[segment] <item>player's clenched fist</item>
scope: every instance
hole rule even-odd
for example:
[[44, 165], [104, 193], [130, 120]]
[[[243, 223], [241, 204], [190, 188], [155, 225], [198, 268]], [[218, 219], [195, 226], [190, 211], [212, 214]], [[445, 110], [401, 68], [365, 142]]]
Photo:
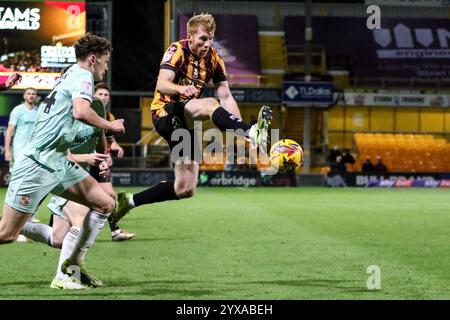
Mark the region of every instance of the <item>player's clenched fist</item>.
[[110, 130], [116, 133], [121, 133], [121, 134], [125, 133], [124, 123], [124, 119], [118, 119], [111, 122], [110, 123]]
[[191, 85], [187, 86], [182, 86], [180, 89], [180, 95], [183, 95], [187, 97], [193, 97], [197, 94], [198, 90], [195, 86]]

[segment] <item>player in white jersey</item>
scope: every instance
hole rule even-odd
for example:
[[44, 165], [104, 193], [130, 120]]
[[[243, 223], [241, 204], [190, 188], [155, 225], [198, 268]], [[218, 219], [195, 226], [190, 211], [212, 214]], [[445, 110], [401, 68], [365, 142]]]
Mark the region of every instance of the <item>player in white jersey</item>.
[[8, 126], [5, 135], [5, 160], [10, 162], [10, 172], [12, 169], [13, 163], [19, 159], [23, 154], [24, 149], [32, 133], [37, 115], [37, 109], [35, 105], [35, 101], [37, 97], [37, 91], [33, 88], [25, 88], [23, 96], [25, 102], [13, 108], [10, 116]]
[[[70, 256], [80, 232], [84, 218], [90, 209], [80, 204], [79, 204], [54, 195], [50, 200], [48, 207], [52, 213], [53, 221], [52, 227], [41, 223], [33, 223], [28, 221], [20, 233], [35, 241], [44, 243], [52, 247], [61, 248], [61, 252], [56, 275], [50, 286], [51, 288], [62, 289], [84, 289], [88, 286], [74, 282], [72, 278], [68, 277], [62, 273], [61, 268], [62, 263]], [[98, 176], [92, 175], [98, 182], [102, 182], [103, 175], [105, 175], [108, 168], [106, 150], [106, 139], [104, 130], [82, 123], [79, 128], [67, 158], [74, 161], [81, 166], [88, 172], [91, 167], [100, 167]], [[105, 109], [103, 103], [99, 100], [93, 100], [92, 107], [100, 116], [105, 117]], [[100, 184], [110, 196], [115, 198], [115, 194], [113, 190], [103, 183]], [[102, 283], [98, 281], [94, 284], [98, 287]]]
[[103, 129], [119, 133], [124, 133], [123, 119], [110, 122], [100, 117], [91, 107], [94, 77], [98, 80], [102, 79], [108, 69], [108, 62], [112, 48], [110, 42], [103, 38], [87, 33], [74, 44], [77, 62], [62, 75], [53, 89], [40, 106], [35, 126], [23, 158], [14, 166], [4, 205], [2, 218], [0, 222], [0, 244], [14, 242], [27, 220], [35, 214], [39, 205], [49, 192], [86, 206], [91, 209], [85, 218], [71, 256], [62, 265], [63, 272], [69, 273], [76, 268], [79, 272], [81, 282], [90, 285], [95, 285], [96, 279], [89, 274], [84, 265], [84, 260], [87, 249], [91, 246], [115, 206], [115, 199], [102, 188], [99, 183], [76, 163], [65, 158], [68, 151], [82, 122]]

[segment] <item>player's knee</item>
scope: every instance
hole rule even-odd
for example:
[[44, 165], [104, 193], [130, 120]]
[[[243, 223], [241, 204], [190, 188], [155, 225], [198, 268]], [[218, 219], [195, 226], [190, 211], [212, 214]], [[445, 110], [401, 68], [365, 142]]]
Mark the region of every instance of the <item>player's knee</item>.
[[110, 198], [110, 202], [109, 200], [108, 202], [104, 207], [104, 209], [102, 213], [110, 213], [114, 210], [115, 206], [115, 202], [113, 198]]
[[106, 213], [111, 213], [115, 208], [116, 203], [115, 202], [115, 197], [110, 197], [106, 209], [107, 209]]
[[195, 195], [195, 187], [183, 186], [176, 188], [175, 191], [176, 194], [179, 199], [189, 198]]
[[52, 237], [52, 247], [60, 249], [62, 248], [62, 245], [64, 238], [63, 238], [58, 235], [53, 234]]
[[207, 109], [210, 116], [212, 116], [212, 115], [216, 109], [220, 106], [220, 104], [217, 99], [213, 98], [206, 98], [205, 100], [207, 101], [206, 106]]
[[52, 242], [52, 247], [54, 248], [61, 249], [62, 247], [62, 241], [58, 240], [55, 241], [54, 239]]
[[97, 207], [98, 208], [94, 208], [95, 211], [99, 213], [104, 214], [110, 213], [114, 210], [115, 206], [115, 201], [113, 198], [107, 197], [109, 198], [105, 198], [105, 202]]

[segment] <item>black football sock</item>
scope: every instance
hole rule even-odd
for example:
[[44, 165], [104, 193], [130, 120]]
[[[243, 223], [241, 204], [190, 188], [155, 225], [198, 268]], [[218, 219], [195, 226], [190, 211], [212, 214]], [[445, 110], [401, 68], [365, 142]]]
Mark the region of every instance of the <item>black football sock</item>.
[[175, 192], [174, 185], [174, 181], [164, 181], [145, 190], [141, 192], [137, 193], [133, 195], [133, 201], [136, 207], [146, 204], [148, 204], [170, 200], [179, 200]]
[[118, 225], [112, 218], [113, 218], [111, 214], [108, 218], [108, 221], [111, 231], [112, 232], [117, 230], [120, 229]]
[[247, 135], [247, 131], [251, 128], [251, 125], [247, 124], [237, 117], [233, 115], [226, 110], [222, 107], [218, 107], [213, 113], [211, 118], [213, 122], [219, 129], [224, 131], [227, 129], [234, 129], [232, 130], [242, 129]]

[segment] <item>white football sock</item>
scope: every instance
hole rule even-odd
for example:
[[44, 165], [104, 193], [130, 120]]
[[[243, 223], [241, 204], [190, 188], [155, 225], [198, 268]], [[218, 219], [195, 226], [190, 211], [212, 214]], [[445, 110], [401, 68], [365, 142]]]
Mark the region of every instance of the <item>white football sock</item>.
[[80, 228], [76, 227], [71, 227], [65, 237], [63, 241], [59, 259], [56, 275], [57, 278], [61, 279], [65, 276], [64, 275], [61, 270], [61, 266], [64, 261], [69, 258], [72, 252], [74, 251], [75, 245], [80, 234]]
[[39, 242], [52, 246], [52, 231], [53, 233], [52, 227], [42, 223], [34, 223], [30, 221], [27, 221], [20, 233], [26, 237], [38, 242]]
[[72, 262], [79, 265], [83, 263], [86, 254], [88, 249], [92, 246], [98, 234], [99, 234], [108, 218], [110, 215], [110, 213], [106, 214], [101, 214], [94, 211], [89, 211], [84, 220], [83, 225], [80, 231], [80, 235], [77, 240], [74, 250], [69, 258]]

